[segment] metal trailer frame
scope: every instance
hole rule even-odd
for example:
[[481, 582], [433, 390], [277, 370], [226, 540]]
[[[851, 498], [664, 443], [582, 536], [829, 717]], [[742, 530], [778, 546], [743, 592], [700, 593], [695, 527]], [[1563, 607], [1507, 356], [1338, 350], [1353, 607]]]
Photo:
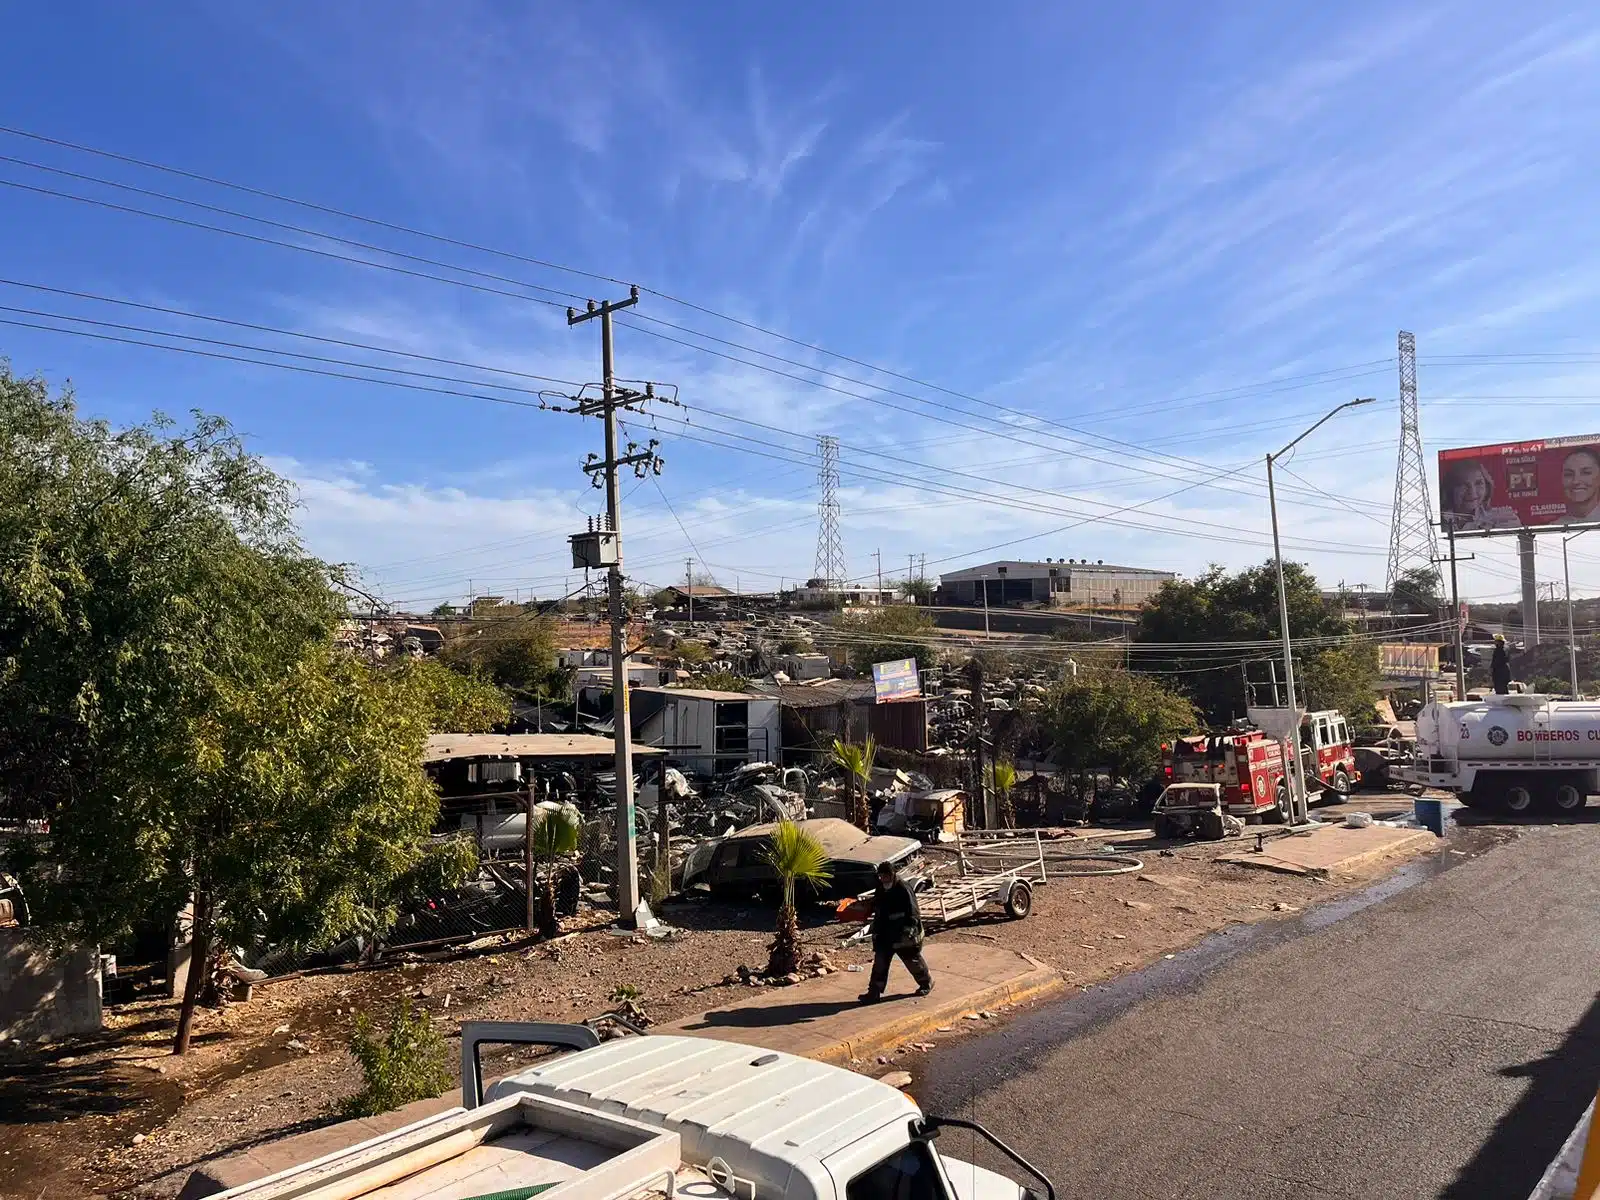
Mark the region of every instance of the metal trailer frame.
[[[1019, 918], [1025, 917], [1031, 909], [1031, 890], [1048, 882], [1042, 837], [1038, 831], [965, 831], [957, 844], [958, 873], [955, 877], [935, 878], [930, 887], [916, 894], [925, 927], [942, 927], [972, 916], [992, 904], [1004, 905], [1009, 913]], [[1028, 850], [1028, 858], [996, 871], [978, 871], [969, 857], [969, 850], [975, 850], [978, 857], [993, 855], [997, 846], [1015, 844]], [[1021, 888], [1021, 903], [1013, 906], [1011, 899], [1014, 890]]]

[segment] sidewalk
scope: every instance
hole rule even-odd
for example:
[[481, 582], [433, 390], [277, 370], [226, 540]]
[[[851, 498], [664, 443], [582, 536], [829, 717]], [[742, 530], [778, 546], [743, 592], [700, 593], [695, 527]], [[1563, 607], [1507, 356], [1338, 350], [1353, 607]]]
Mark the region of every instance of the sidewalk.
[[928, 944], [924, 954], [934, 977], [934, 992], [926, 998], [915, 997], [913, 983], [898, 962], [893, 966], [885, 999], [876, 1005], [860, 1005], [856, 997], [865, 989], [868, 974], [842, 971], [793, 986], [762, 989], [747, 1000], [657, 1027], [655, 1031], [735, 1041], [842, 1065], [930, 1032], [969, 1013], [1038, 998], [1063, 986], [1056, 971], [1018, 952], [998, 947], [951, 941]]
[[[1243, 846], [1219, 857], [1217, 861], [1302, 875], [1325, 875], [1335, 872], [1347, 872], [1388, 854], [1439, 840], [1430, 831], [1374, 825], [1364, 828], [1352, 828], [1340, 825], [1325, 825], [1308, 834], [1276, 837], [1266, 843], [1261, 853]], [[1251, 831], [1247, 828], [1244, 841], [1251, 844]]]
[[[894, 964], [885, 1000], [873, 1006], [861, 1005], [856, 1000], [869, 978], [865, 972], [840, 971], [787, 986], [752, 989], [749, 996], [736, 1003], [653, 1028], [656, 1033], [699, 1036], [756, 1045], [843, 1066], [961, 1019], [963, 1015], [1038, 998], [1065, 986], [1056, 971], [1016, 951], [962, 942], [929, 944], [924, 952], [935, 981], [932, 995], [919, 999], [902, 965]], [[294, 1135], [200, 1165], [191, 1175], [179, 1200], [196, 1200], [347, 1147], [459, 1104], [459, 1093], [449, 1093], [370, 1120], [347, 1121]]]

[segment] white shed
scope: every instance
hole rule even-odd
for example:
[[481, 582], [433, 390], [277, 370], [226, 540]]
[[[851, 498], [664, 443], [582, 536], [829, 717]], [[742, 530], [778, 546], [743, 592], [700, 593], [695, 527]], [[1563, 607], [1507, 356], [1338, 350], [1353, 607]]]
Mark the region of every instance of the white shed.
[[632, 691], [631, 708], [635, 742], [660, 749], [674, 762], [694, 773], [708, 775], [723, 774], [747, 762], [778, 762], [781, 751], [780, 709], [777, 697], [703, 689], [639, 687]]

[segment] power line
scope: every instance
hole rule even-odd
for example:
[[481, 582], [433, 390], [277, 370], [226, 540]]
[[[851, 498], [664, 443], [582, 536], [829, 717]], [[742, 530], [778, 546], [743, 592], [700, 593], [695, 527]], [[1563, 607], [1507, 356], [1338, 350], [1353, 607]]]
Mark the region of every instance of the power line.
[[379, 353], [415, 360], [448, 365], [574, 388], [583, 386], [579, 382], [534, 374], [508, 368], [496, 367], [278, 327], [122, 298], [17, 280], [0, 278], [0, 285], [8, 286], [201, 321]]
[[[107, 186], [301, 234], [458, 273], [492, 280], [571, 299], [579, 299], [576, 293], [565, 293], [539, 285], [362, 242], [173, 195], [8, 156], [0, 156], [1, 161]], [[135, 215], [139, 215], [274, 246], [302, 251], [342, 261], [473, 289], [478, 291], [560, 307], [561, 302], [398, 266], [392, 263], [376, 262], [166, 214], [16, 181], [0, 179], [2, 185]], [[1066, 439], [1054, 434], [1043, 434], [1080, 449], [1086, 445], [1081, 439], [1086, 437], [1129, 450], [1154, 463], [1169, 463], [1187, 466], [1204, 465], [1176, 456], [1150, 452], [1135, 443], [1079, 430], [1064, 423], [937, 385], [925, 383], [886, 369], [863, 364], [874, 370], [998, 411], [1020, 417], [1036, 425], [1041, 424], [1065, 430], [1079, 437]], [[876, 396], [859, 394], [720, 352], [628, 322], [635, 330], [660, 339], [812, 386], [837, 392], [927, 419], [939, 419], [888, 403]], [[956, 407], [892, 389], [876, 389], [912, 400], [920, 404], [972, 417], [978, 415]], [[788, 362], [759, 349], [733, 343], [665, 322], [660, 322], [696, 337], [701, 337], [735, 347], [751, 353]], [[1003, 425], [998, 431], [945, 421], [984, 435], [1014, 437], [1018, 429], [1012, 425]], [[815, 373], [843, 379], [863, 387], [874, 387], [872, 383], [853, 379], [803, 364], [795, 364]], [[1092, 461], [1106, 463], [1110, 461], [1083, 454]], [[785, 337], [765, 331], [775, 337]]]

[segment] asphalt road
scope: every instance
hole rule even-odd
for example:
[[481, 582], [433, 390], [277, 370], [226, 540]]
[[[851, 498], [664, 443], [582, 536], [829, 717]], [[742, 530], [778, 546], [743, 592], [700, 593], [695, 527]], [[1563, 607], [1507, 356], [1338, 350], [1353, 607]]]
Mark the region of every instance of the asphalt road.
[[[1600, 1065], [1600, 820], [1580, 825], [1531, 827], [1479, 854], [1439, 854], [1362, 896], [1285, 922], [1219, 937], [1138, 977], [1036, 1009], [994, 1034], [935, 1049], [915, 1086], [924, 1111], [979, 1119], [1050, 1173], [1061, 1197], [1383, 1197], [1526, 1198], [1593, 1096]], [[1451, 844], [1476, 850], [1490, 831], [1456, 831]], [[971, 1145], [952, 1131], [945, 1150], [971, 1157]]]

